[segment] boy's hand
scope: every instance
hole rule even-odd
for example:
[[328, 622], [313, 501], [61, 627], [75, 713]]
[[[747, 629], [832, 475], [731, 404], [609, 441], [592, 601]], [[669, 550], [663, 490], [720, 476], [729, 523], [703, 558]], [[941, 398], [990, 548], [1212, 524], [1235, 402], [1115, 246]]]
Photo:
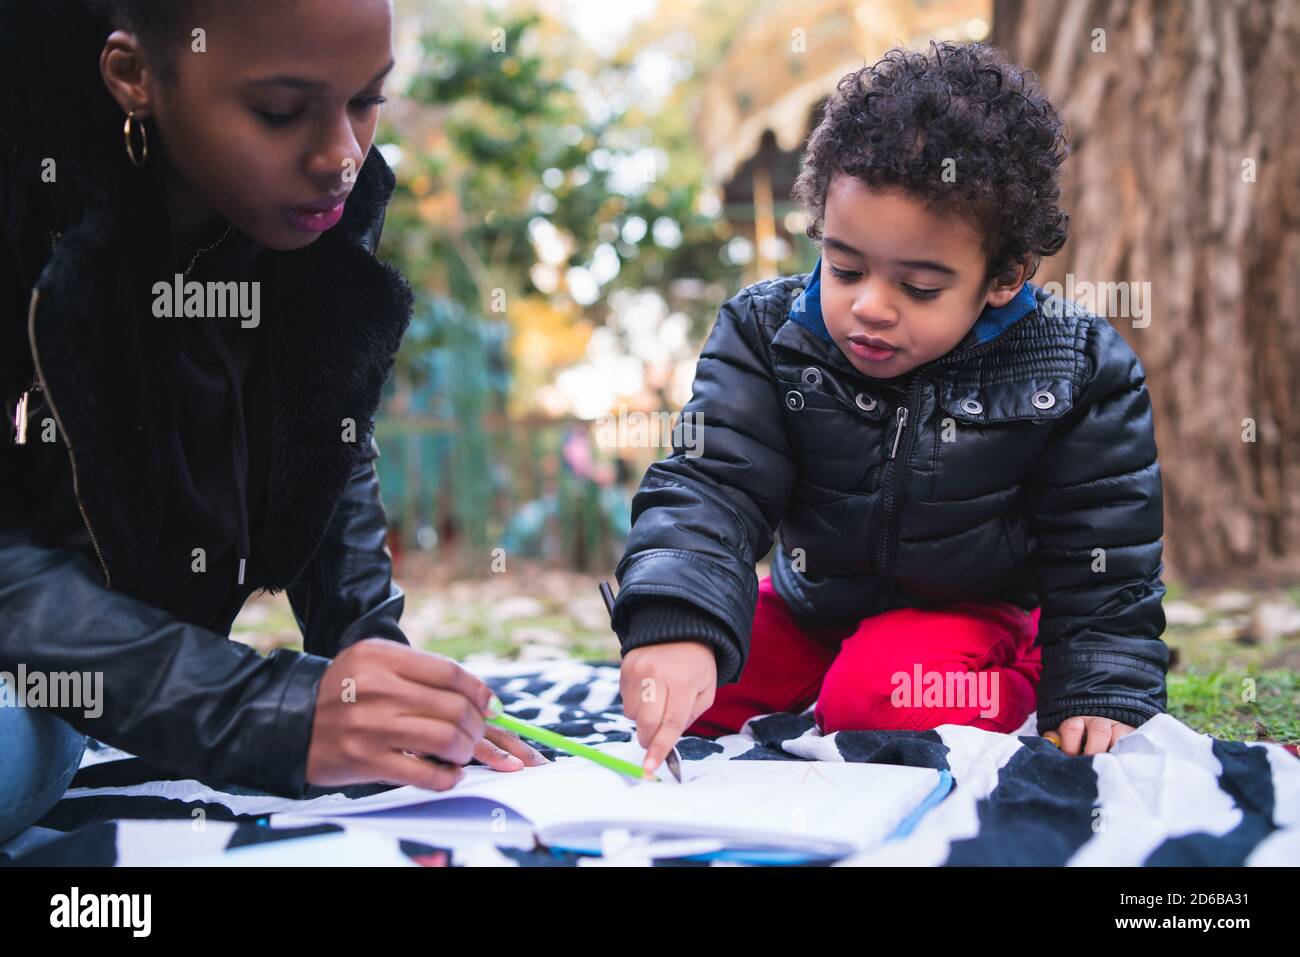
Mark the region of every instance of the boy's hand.
[[623, 657], [620, 678], [620, 689], [625, 716], [636, 722], [638, 742], [648, 751], [643, 766], [647, 775], [652, 775], [685, 730], [713, 703], [717, 676], [715, 655], [709, 644], [693, 641], [676, 641], [635, 648]]
[[1074, 716], [1063, 721], [1056, 730], [1046, 732], [1044, 737], [1053, 742], [1067, 755], [1078, 756], [1081, 752], [1086, 755], [1106, 753], [1121, 737], [1136, 730], [1134, 727], [1110, 718], [1090, 716]]
[[[450, 788], [464, 776], [461, 766], [477, 755], [485, 733], [485, 717], [492, 694], [488, 687], [449, 658], [386, 639], [367, 638], [343, 650], [329, 663], [318, 688], [305, 780], [314, 785], [331, 786], [382, 781], [440, 791]], [[426, 760], [421, 756], [432, 756], [442, 763]]]

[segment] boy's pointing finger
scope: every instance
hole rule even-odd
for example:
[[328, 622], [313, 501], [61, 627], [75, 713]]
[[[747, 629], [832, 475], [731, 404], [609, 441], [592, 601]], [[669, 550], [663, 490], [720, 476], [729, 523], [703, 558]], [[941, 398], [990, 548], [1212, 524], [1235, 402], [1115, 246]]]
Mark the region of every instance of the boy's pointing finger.
[[668, 700], [661, 720], [649, 746], [643, 767], [647, 776], [653, 775], [682, 734], [690, 717], [690, 709], [695, 696], [679, 692], [676, 694], [668, 693]]

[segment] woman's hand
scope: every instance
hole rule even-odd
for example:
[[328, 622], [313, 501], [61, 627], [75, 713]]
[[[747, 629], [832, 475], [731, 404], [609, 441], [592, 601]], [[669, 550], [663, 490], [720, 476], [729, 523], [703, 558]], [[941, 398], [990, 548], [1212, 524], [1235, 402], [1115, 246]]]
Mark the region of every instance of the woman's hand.
[[1056, 730], [1046, 732], [1044, 737], [1058, 746], [1065, 754], [1073, 756], [1106, 753], [1122, 736], [1134, 732], [1136, 728], [1110, 718], [1091, 716], [1074, 716], [1063, 721]]
[[716, 689], [716, 660], [712, 648], [705, 643], [687, 640], [669, 642], [632, 649], [623, 657], [620, 675], [620, 689], [625, 716], [636, 722], [638, 741], [647, 751], [643, 766], [647, 776], [652, 775], [683, 733], [713, 702]]
[[378, 781], [444, 791], [463, 778], [463, 765], [477, 755], [485, 733], [485, 717], [492, 694], [491, 689], [451, 659], [382, 638], [367, 638], [343, 650], [329, 663], [318, 688], [305, 779], [313, 785], [332, 786]]
[[485, 730], [484, 737], [476, 746], [473, 757], [485, 765], [497, 771], [516, 771], [528, 766], [538, 766], [551, 763], [547, 758], [524, 741], [515, 733], [489, 724]]

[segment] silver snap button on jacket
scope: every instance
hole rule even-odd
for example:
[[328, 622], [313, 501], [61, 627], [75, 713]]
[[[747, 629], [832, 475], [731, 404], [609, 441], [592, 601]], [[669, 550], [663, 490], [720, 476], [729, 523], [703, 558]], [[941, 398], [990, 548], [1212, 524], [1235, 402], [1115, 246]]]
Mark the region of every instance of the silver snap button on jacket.
[[801, 393], [795, 390], [791, 390], [786, 395], [785, 400], [787, 407], [794, 411], [800, 411], [804, 406], [804, 399]]
[[972, 398], [966, 398], [961, 401], [960, 406], [963, 411], [972, 415], [980, 415], [983, 411], [983, 404], [976, 399]]
[[1052, 408], [1055, 404], [1056, 400], [1054, 394], [1046, 390], [1041, 390], [1033, 395], [1031, 400], [1036, 407], [1044, 410]]
[[814, 367], [810, 367], [803, 370], [801, 378], [805, 384], [814, 385], [820, 385], [823, 379], [821, 370]]
[[858, 393], [855, 397], [855, 403], [861, 409], [868, 412], [873, 411], [877, 406], [878, 402], [875, 397], [868, 396], [864, 393]]

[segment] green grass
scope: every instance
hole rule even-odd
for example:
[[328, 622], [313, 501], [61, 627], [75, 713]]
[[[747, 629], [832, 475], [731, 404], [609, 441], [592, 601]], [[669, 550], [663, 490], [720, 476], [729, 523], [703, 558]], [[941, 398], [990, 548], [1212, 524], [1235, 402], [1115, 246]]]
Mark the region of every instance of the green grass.
[[[1273, 742], [1287, 744], [1300, 743], [1300, 714], [1296, 705], [1300, 697], [1300, 674], [1286, 669], [1248, 670], [1243, 672], [1187, 670], [1181, 673], [1171, 673], [1169, 677], [1168, 712], [1193, 729], [1221, 739], [1251, 741], [1258, 740], [1256, 722], [1262, 722]], [[1253, 680], [1255, 701], [1246, 700], [1247, 679]]]
[[618, 640], [609, 632], [584, 632], [568, 618], [559, 615], [543, 617], [513, 619], [500, 625], [480, 620], [464, 622], [464, 633], [446, 638], [428, 639], [420, 643], [421, 648], [460, 660], [472, 654], [487, 654], [506, 660], [517, 660], [526, 642], [516, 637], [516, 632], [533, 628], [545, 628], [564, 635], [564, 645], [557, 646], [566, 656], [585, 661], [607, 661], [617, 659], [619, 652]]
[[495, 657], [512, 658], [517, 649], [506, 635], [498, 630], [490, 629], [471, 628], [464, 634], [444, 639], [426, 640], [420, 644], [423, 649], [458, 660], [462, 660], [472, 654], [489, 654]]

